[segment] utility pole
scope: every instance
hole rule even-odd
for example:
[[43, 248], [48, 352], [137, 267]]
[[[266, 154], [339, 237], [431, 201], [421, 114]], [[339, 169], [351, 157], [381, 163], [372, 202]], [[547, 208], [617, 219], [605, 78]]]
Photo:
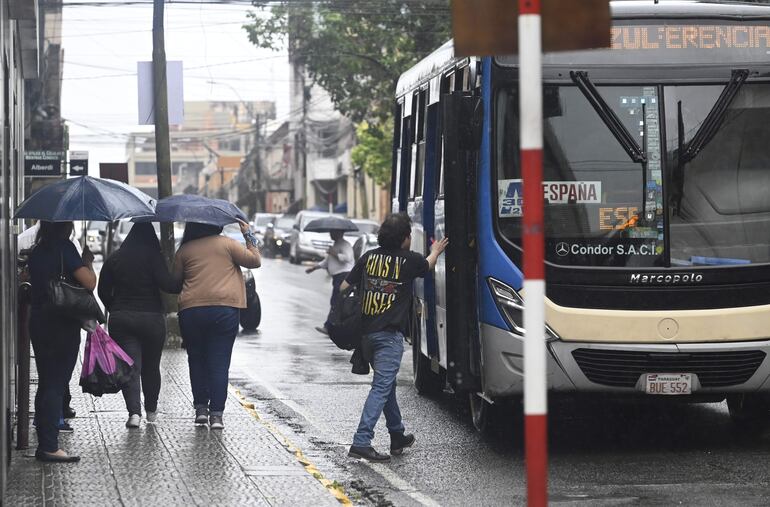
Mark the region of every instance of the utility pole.
[[[156, 158], [158, 189], [159, 200], [172, 195], [171, 176], [170, 139], [169, 128], [165, 46], [164, 35], [164, 0], [154, 0], [153, 23], [153, 79]], [[174, 250], [175, 246], [173, 224], [169, 223], [161, 223], [161, 246], [168, 266], [171, 267], [174, 257]]]

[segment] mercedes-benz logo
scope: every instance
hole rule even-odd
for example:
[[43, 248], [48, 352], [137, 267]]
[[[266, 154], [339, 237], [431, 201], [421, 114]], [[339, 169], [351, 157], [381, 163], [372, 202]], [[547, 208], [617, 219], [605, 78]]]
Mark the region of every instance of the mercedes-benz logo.
[[561, 242], [556, 245], [556, 251], [557, 255], [561, 256], [565, 256], [568, 255], [569, 251], [569, 246], [566, 242]]

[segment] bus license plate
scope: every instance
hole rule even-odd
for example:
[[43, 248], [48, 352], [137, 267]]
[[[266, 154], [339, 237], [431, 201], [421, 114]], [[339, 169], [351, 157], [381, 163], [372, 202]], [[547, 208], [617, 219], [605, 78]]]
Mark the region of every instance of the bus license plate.
[[645, 379], [645, 393], [653, 395], [688, 395], [692, 393], [692, 374], [684, 373], [669, 373], [659, 374], [646, 374]]

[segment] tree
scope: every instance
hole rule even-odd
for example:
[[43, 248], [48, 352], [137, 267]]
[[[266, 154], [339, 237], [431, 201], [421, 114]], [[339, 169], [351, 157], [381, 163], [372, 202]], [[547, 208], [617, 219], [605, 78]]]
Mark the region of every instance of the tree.
[[376, 126], [382, 129], [382, 125], [392, 114], [395, 88], [399, 75], [450, 38], [451, 19], [448, 0], [327, 0], [307, 1], [285, 0], [254, 0], [253, 5], [269, 12], [267, 17], [255, 11], [249, 14], [251, 21], [245, 28], [252, 43], [262, 48], [283, 49], [288, 44], [292, 60], [305, 66], [311, 78], [329, 92], [337, 108], [357, 124], [367, 121], [370, 129]]
[[393, 121], [390, 117], [387, 121], [372, 125], [365, 121], [359, 124], [357, 128], [357, 134], [358, 144], [352, 149], [352, 162], [372, 177], [377, 184], [384, 185], [390, 181], [393, 133]]

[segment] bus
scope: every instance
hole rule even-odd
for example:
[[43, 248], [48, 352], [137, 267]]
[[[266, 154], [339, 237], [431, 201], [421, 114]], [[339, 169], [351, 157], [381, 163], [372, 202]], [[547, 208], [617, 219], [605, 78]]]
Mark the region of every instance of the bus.
[[[612, 3], [611, 48], [546, 54], [543, 61], [543, 104], [547, 354], [550, 393], [605, 393], [610, 396], [726, 403], [734, 422], [755, 425], [766, 419], [770, 408], [770, 89], [770, 6], [734, 3], [625, 1]], [[450, 247], [433, 274], [416, 284], [411, 335], [415, 385], [420, 394], [446, 390], [468, 397], [475, 427], [487, 427], [495, 402], [520, 397], [523, 391], [523, 311], [527, 296], [522, 291], [522, 177], [519, 158], [518, 73], [516, 56], [456, 58], [451, 40], [402, 75], [397, 85], [392, 178], [392, 211], [407, 212], [413, 221], [412, 248], [425, 254], [432, 238], [450, 237]]]

